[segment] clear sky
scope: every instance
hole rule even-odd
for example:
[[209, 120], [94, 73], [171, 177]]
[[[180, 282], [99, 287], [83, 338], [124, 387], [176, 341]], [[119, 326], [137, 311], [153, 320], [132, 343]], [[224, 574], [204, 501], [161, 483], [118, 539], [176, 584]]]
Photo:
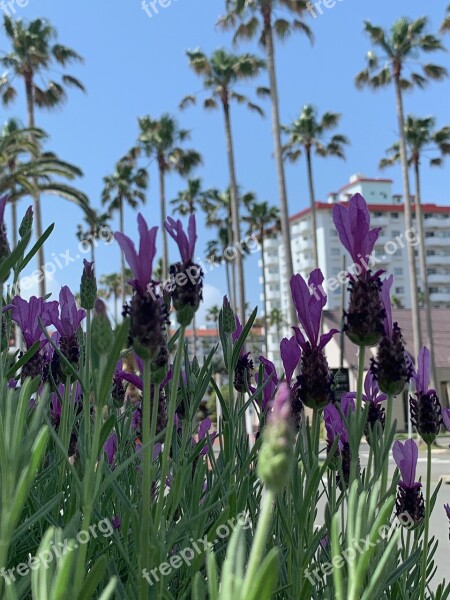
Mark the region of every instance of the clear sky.
[[[155, 118], [166, 111], [176, 114], [182, 126], [192, 130], [192, 145], [202, 153], [205, 165], [194, 174], [203, 178], [205, 187], [227, 187], [228, 179], [222, 116], [220, 112], [204, 112], [199, 106], [179, 113], [177, 106], [184, 95], [201, 92], [201, 82], [188, 68], [185, 50], [199, 47], [208, 53], [219, 47], [231, 48], [230, 35], [220, 32], [215, 26], [218, 16], [224, 13], [223, 3], [213, 0], [175, 0], [150, 19], [142, 9], [140, 0], [29, 0], [28, 5], [17, 9], [16, 16], [26, 19], [46, 16], [57, 29], [60, 41], [76, 49], [85, 59], [85, 64], [69, 69], [86, 85], [87, 95], [70, 89], [68, 103], [53, 113], [37, 113], [37, 123], [52, 136], [48, 148], [81, 167], [85, 177], [77, 185], [88, 194], [93, 206], [99, 206], [103, 177], [112, 172], [116, 161], [136, 142], [138, 116], [149, 114]], [[394, 192], [402, 192], [399, 167], [380, 174], [377, 165], [385, 150], [396, 140], [397, 133], [393, 92], [389, 89], [376, 93], [355, 90], [354, 75], [365, 65], [365, 55], [370, 46], [363, 30], [364, 19], [387, 27], [399, 16], [417, 17], [428, 13], [432, 30], [436, 31], [443, 17], [448, 0], [405, 0], [369, 2], [365, 0], [338, 0], [334, 9], [326, 9], [318, 19], [307, 17], [317, 39], [312, 47], [302, 34], [296, 34], [276, 49], [282, 121], [288, 123], [295, 119], [304, 104], [313, 103], [321, 113], [329, 109], [343, 114], [340, 131], [352, 139], [346, 162], [335, 159], [316, 159], [315, 174], [318, 199], [325, 200], [328, 194], [345, 184], [351, 174], [358, 172], [370, 177], [387, 176], [394, 178]], [[240, 107], [233, 106], [232, 115], [239, 183], [243, 190], [256, 192], [260, 200], [278, 203], [271, 131], [270, 107], [267, 101], [265, 119]], [[43, 197], [44, 224], [56, 223], [55, 232], [46, 246], [47, 259], [52, 259], [52, 253], [77, 255], [76, 225], [83, 219], [80, 210], [60, 199]], [[434, 115], [439, 126], [450, 124], [450, 82], [430, 84], [426, 91], [416, 91], [405, 98], [406, 110], [419, 116]], [[423, 185], [424, 200], [441, 204], [450, 204], [449, 161], [443, 168], [431, 170], [424, 164]], [[291, 214], [308, 205], [304, 161], [287, 167], [289, 202]], [[150, 224], [159, 224], [157, 173], [153, 163], [150, 167], [151, 182], [146, 206], [142, 210]], [[100, 274], [119, 270], [119, 251], [116, 244], [99, 248], [96, 266]], [[206, 277], [206, 304], [218, 303], [225, 292], [224, 270], [218, 269]], [[82, 263], [80, 259], [60, 270], [50, 288], [56, 293], [63, 284], [78, 286]], [[254, 256], [245, 266], [248, 295], [252, 305], [259, 302], [258, 261]], [[203, 257], [207, 241], [215, 237], [215, 232], [205, 230], [201, 215], [197, 256]], [[20, 88], [20, 98], [2, 117], [16, 116], [25, 120], [23, 94]], [[167, 186], [168, 200], [186, 186], [177, 176], [169, 176]], [[126, 210], [126, 232], [135, 236], [136, 215]], [[438, 53], [432, 60], [450, 68], [448, 53]], [[243, 44], [237, 51], [261, 53], [256, 44]], [[0, 51], [9, 50], [2, 31]], [[245, 85], [241, 90], [252, 96], [252, 85]], [[267, 75], [263, 73], [258, 85], [267, 85]], [[20, 210], [27, 208], [25, 199]]]

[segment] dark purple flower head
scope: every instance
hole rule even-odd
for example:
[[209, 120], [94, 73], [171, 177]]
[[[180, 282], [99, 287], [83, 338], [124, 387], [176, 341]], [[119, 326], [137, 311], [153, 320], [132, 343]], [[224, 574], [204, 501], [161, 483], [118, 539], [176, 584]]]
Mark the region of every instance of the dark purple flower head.
[[366, 201], [360, 194], [355, 194], [349, 201], [348, 207], [338, 204], [333, 207], [333, 220], [339, 235], [341, 242], [347, 250], [355, 263], [359, 265], [365, 272], [368, 258], [370, 256], [381, 231], [381, 228], [370, 229], [370, 216]]
[[176, 243], [179, 249], [181, 258], [183, 263], [187, 263], [193, 260], [195, 249], [195, 244], [197, 239], [195, 215], [191, 215], [189, 219], [188, 230], [187, 236], [185, 232], [184, 233], [182, 222], [178, 220], [168, 217], [164, 225], [166, 230]]
[[299, 363], [301, 356], [301, 349], [297, 341], [295, 335], [289, 339], [284, 337], [280, 344], [280, 353], [283, 364], [288, 385], [291, 386], [292, 377]]
[[424, 346], [420, 351], [418, 357], [418, 367], [414, 377], [416, 392], [420, 394], [426, 394], [429, 390], [430, 377], [431, 361], [431, 357], [430, 352], [428, 348]]
[[121, 527], [121, 521], [120, 517], [116, 515], [112, 518], [111, 523], [113, 527], [115, 530], [119, 530]]
[[134, 279], [129, 283], [142, 294], [146, 293], [147, 288], [151, 282], [152, 278], [153, 261], [156, 254], [156, 239], [158, 228], [154, 227], [150, 229], [141, 213], [138, 213], [138, 228], [140, 240], [138, 253], [134, 243], [130, 238], [124, 234], [119, 232], [115, 232], [115, 238], [119, 244], [132, 271]]
[[52, 323], [56, 328], [62, 337], [70, 337], [76, 334], [79, 328], [81, 323], [86, 316], [85, 310], [77, 308], [75, 298], [68, 286], [63, 286], [59, 295], [59, 314], [52, 310]]
[[409, 488], [421, 487], [421, 484], [415, 480], [418, 457], [418, 448], [416, 443], [412, 438], [403, 443], [397, 440], [393, 446], [393, 457], [400, 471], [401, 477], [402, 478], [401, 483], [404, 487]]
[[264, 366], [263, 380], [260, 383], [258, 375], [256, 376], [257, 384], [260, 385], [267, 383], [264, 388], [262, 394], [263, 394], [262, 407], [263, 413], [268, 408], [272, 400], [276, 390], [278, 386], [279, 380], [276, 371], [275, 365], [271, 361], [267, 359], [263, 356], [259, 356], [259, 360]]
[[342, 418], [341, 414], [334, 404], [330, 404], [325, 407], [323, 414], [324, 414], [325, 427], [327, 434], [327, 440], [328, 448], [331, 448], [337, 438], [339, 438], [338, 447], [340, 451], [344, 448], [344, 444], [348, 443], [348, 435], [347, 428]]
[[24, 300], [20, 296], [16, 296], [12, 301], [13, 309], [11, 315], [12, 320], [18, 324], [22, 332], [27, 348], [28, 349], [35, 343], [40, 340], [41, 342], [41, 349], [46, 343], [46, 339], [43, 333], [39, 319], [45, 327], [55, 323], [58, 313], [58, 302], [54, 301], [50, 302], [46, 302], [43, 298], [31, 297], [29, 301]]
[[294, 328], [298, 343], [302, 349], [305, 349], [308, 341], [312, 347], [318, 347], [322, 350], [325, 346], [338, 331], [334, 329], [327, 333], [322, 335], [319, 339], [322, 311], [327, 301], [327, 296], [323, 290], [322, 285], [324, 277], [320, 269], [316, 269], [311, 273], [307, 284], [301, 275], [297, 274], [292, 277], [290, 283], [292, 296], [299, 320], [306, 335], [307, 340], [298, 327]]
[[106, 441], [104, 445], [104, 450], [108, 464], [112, 466], [115, 461], [117, 451], [118, 443], [118, 439], [116, 433], [112, 432]]

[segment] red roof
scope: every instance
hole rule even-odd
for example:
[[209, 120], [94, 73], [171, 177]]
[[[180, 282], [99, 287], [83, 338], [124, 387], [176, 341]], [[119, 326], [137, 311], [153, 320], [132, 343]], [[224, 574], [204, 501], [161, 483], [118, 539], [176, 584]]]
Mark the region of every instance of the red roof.
[[[404, 208], [404, 204], [367, 204], [369, 212], [403, 212]], [[446, 214], [450, 214], [450, 206], [440, 206], [433, 204], [422, 204], [422, 212], [427, 213]], [[335, 203], [331, 203], [315, 202], [316, 210], [327, 210], [331, 211]], [[310, 212], [310, 208], [307, 208], [293, 215], [288, 219], [291, 221], [295, 221], [306, 215]], [[338, 204], [347, 205], [347, 202], [339, 202]], [[415, 205], [412, 203], [412, 209], [415, 210]]]

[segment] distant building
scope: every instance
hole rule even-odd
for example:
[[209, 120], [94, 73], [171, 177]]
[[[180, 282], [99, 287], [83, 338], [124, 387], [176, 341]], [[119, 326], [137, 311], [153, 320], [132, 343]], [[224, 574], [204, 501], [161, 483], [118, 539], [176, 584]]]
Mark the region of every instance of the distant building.
[[[220, 346], [220, 341], [219, 330], [216, 328], [199, 328], [195, 330], [196, 336], [193, 329], [187, 329], [185, 335], [185, 339], [188, 346], [188, 353], [191, 359], [195, 355], [201, 361], [208, 356], [211, 351], [218, 345]], [[248, 336], [246, 345], [247, 351], [252, 352], [253, 356], [258, 357], [264, 350], [264, 331], [262, 327], [253, 327]], [[195, 347], [194, 344], [194, 336], [195, 338]]]
[[[349, 182], [337, 192], [330, 194], [327, 202], [316, 202], [318, 250], [319, 265], [325, 277], [328, 300], [327, 308], [333, 310], [342, 306], [343, 288], [335, 278], [343, 269], [344, 261], [347, 269], [351, 263], [350, 257], [341, 244], [332, 219], [332, 209], [334, 204], [347, 201], [355, 193], [363, 194], [368, 204], [372, 227], [383, 227], [375, 249], [376, 262], [375, 269], [384, 269], [395, 277], [392, 292], [397, 305], [406, 308], [411, 308], [410, 283], [407, 259], [407, 244], [412, 242], [417, 256], [419, 239], [416, 226], [413, 232], [406, 232], [403, 197], [392, 193], [392, 179], [372, 179], [359, 175], [353, 175]], [[434, 308], [450, 308], [450, 206], [438, 206], [434, 204], [423, 204], [426, 256], [430, 299]], [[283, 336], [289, 334], [288, 314], [289, 286], [286, 277], [284, 250], [280, 233], [276, 232], [267, 236], [264, 241], [267, 290], [267, 309], [268, 315], [275, 308], [281, 309], [287, 322], [282, 329]], [[313, 267], [312, 250], [311, 212], [308, 208], [290, 217], [292, 251], [295, 273], [301, 273], [306, 279]], [[273, 326], [269, 333], [269, 358], [279, 365], [279, 335]], [[417, 270], [419, 275], [419, 260], [417, 260]]]

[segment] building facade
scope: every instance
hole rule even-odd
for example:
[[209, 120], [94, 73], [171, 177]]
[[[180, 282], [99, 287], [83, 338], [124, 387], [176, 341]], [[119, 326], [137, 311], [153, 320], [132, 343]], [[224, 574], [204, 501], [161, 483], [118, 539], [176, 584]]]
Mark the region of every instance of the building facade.
[[[351, 267], [351, 259], [341, 244], [332, 219], [333, 204], [347, 201], [353, 194], [360, 193], [366, 200], [371, 216], [371, 227], [382, 227], [374, 254], [366, 260], [373, 270], [382, 269], [394, 275], [393, 296], [396, 305], [407, 309], [411, 307], [410, 282], [407, 259], [408, 243], [414, 246], [417, 258], [418, 283], [420, 282], [419, 255], [419, 236], [414, 218], [412, 231], [407, 231], [402, 196], [393, 194], [392, 187], [393, 182], [389, 179], [372, 179], [359, 175], [353, 175], [349, 182], [337, 192], [330, 194], [327, 202], [316, 202], [318, 253], [319, 266], [325, 277], [325, 290], [328, 296], [327, 310], [341, 309], [346, 302], [347, 286], [339, 281], [339, 274]], [[423, 203], [425, 246], [430, 298], [433, 308], [450, 308], [450, 207]], [[265, 238], [264, 245], [267, 297], [267, 311], [269, 316], [273, 309], [280, 309], [287, 320], [280, 329], [283, 335], [289, 334], [288, 305], [290, 292], [286, 274], [284, 250], [280, 233], [274, 232]], [[313, 267], [311, 212], [309, 208], [290, 217], [292, 252], [295, 272], [307, 278]], [[269, 356], [278, 366], [280, 333], [276, 327], [271, 327], [269, 334]]]

